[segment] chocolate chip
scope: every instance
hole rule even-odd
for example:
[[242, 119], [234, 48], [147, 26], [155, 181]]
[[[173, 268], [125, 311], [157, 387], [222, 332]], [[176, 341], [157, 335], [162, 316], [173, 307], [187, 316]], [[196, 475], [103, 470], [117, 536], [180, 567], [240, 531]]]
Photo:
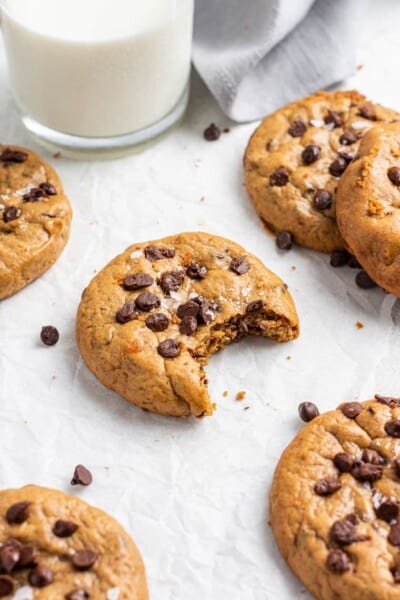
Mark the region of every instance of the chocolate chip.
[[21, 548], [19, 561], [18, 562], [18, 567], [24, 568], [27, 567], [31, 567], [36, 565], [37, 551], [33, 546], [26, 545]]
[[289, 171], [284, 167], [280, 167], [270, 175], [269, 182], [271, 186], [275, 186], [282, 187], [286, 185], [289, 181]]
[[5, 545], [0, 548], [0, 568], [1, 572], [6, 573], [11, 573], [19, 561], [20, 557], [20, 550], [17, 546], [9, 545]]
[[350, 560], [347, 554], [343, 550], [339, 549], [330, 550], [327, 559], [326, 564], [329, 570], [335, 573], [343, 573], [350, 570]]
[[342, 134], [339, 139], [340, 144], [345, 145], [351, 145], [357, 142], [357, 135], [350, 131], [347, 131]]
[[342, 412], [347, 418], [354, 419], [360, 414], [363, 408], [361, 404], [357, 402], [349, 402], [351, 403], [346, 403], [339, 407]]
[[56, 344], [59, 340], [59, 333], [56, 327], [49, 325], [42, 327], [40, 335], [41, 340], [44, 344], [48, 346], [52, 346]]
[[348, 161], [344, 158], [340, 156], [332, 162], [329, 167], [329, 173], [335, 177], [339, 177], [343, 174], [346, 169], [348, 165]]
[[341, 473], [348, 472], [350, 472], [352, 468], [354, 463], [354, 459], [351, 455], [344, 452], [338, 452], [334, 457], [333, 461], [335, 465]]
[[7, 206], [3, 211], [3, 221], [6, 223], [10, 222], [17, 219], [21, 216], [21, 210], [18, 208], [14, 206]]
[[260, 300], [256, 300], [251, 302], [247, 305], [246, 310], [247, 311], [245, 311], [247, 315], [257, 313], [263, 310], [265, 306], [265, 305], [264, 301]]
[[1, 153], [0, 158], [0, 160], [3, 162], [22, 163], [26, 161], [29, 155], [25, 152], [17, 150], [13, 150], [9, 148], [7, 148]]
[[179, 327], [179, 330], [182, 335], [186, 335], [190, 336], [194, 334], [197, 329], [198, 325], [198, 323], [196, 317], [192, 316], [185, 316], [182, 320]]
[[293, 137], [300, 137], [305, 133], [307, 129], [307, 125], [300, 119], [297, 119], [292, 122], [288, 130], [288, 133]]
[[348, 266], [351, 268], [360, 269], [362, 268], [355, 256], [351, 255], [348, 262]]
[[206, 141], [215, 141], [219, 139], [221, 135], [221, 129], [214, 123], [212, 123], [204, 130], [203, 135]]
[[27, 193], [23, 195], [23, 198], [24, 202], [36, 202], [38, 201], [45, 196], [46, 196], [45, 191], [40, 187], [33, 187]]
[[400, 186], [400, 168], [398, 167], [392, 167], [388, 169], [387, 174], [390, 181], [396, 186]]
[[160, 332], [166, 330], [168, 327], [170, 322], [168, 316], [163, 313], [155, 313], [148, 316], [145, 321], [146, 326], [153, 332]]
[[333, 198], [331, 193], [325, 190], [318, 190], [315, 195], [313, 201], [314, 207], [318, 210], [324, 210], [329, 209], [332, 205]]
[[313, 144], [311, 145], [307, 145], [304, 149], [302, 153], [302, 157], [304, 164], [308, 165], [313, 163], [319, 159], [321, 154], [321, 148], [318, 146]]
[[198, 303], [191, 300], [189, 301], [180, 305], [177, 310], [177, 316], [182, 319], [187, 316], [191, 316], [195, 317], [199, 314], [200, 307]]
[[187, 266], [186, 271], [186, 273], [189, 278], [195, 280], [201, 280], [205, 278], [208, 272], [206, 267], [200, 265], [196, 262], [192, 262]]
[[389, 523], [398, 518], [399, 512], [399, 505], [395, 502], [389, 500], [385, 500], [375, 510], [377, 517]]
[[392, 570], [393, 578], [395, 583], [400, 583], [400, 565], [398, 565], [393, 569]]
[[400, 545], [400, 523], [398, 522], [397, 522], [391, 526], [388, 538], [389, 543], [393, 545], [398, 546]]
[[355, 276], [355, 281], [358, 287], [362, 289], [371, 289], [375, 287], [377, 287], [377, 285], [371, 278], [367, 273], [366, 271], [362, 270]]
[[154, 262], [166, 258], [173, 258], [175, 255], [175, 249], [171, 248], [163, 248], [150, 245], [144, 248], [144, 254], [147, 260]]
[[29, 508], [31, 503], [26, 501], [22, 501], [14, 504], [9, 507], [6, 513], [6, 518], [7, 522], [11, 525], [16, 524], [20, 524], [24, 522], [28, 519], [29, 515]]
[[364, 118], [375, 121], [377, 120], [375, 109], [372, 103], [366, 103], [366, 104], [360, 107], [358, 113], [358, 115]]
[[61, 520], [57, 520], [54, 526], [52, 532], [53, 530], [54, 535], [60, 538], [66, 538], [71, 536], [77, 531], [78, 527], [75, 523], [71, 521]]
[[319, 415], [319, 411], [317, 407], [314, 403], [310, 402], [303, 402], [299, 404], [298, 408], [298, 412], [301, 419], [305, 422], [309, 422]]
[[75, 468], [73, 476], [71, 480], [71, 485], [77, 485], [88, 486], [92, 483], [93, 479], [91, 472], [84, 466], [79, 463]]
[[123, 282], [123, 286], [126, 290], [131, 291], [150, 286], [154, 283], [154, 279], [146, 273], [137, 273], [126, 276]]
[[339, 520], [334, 523], [330, 529], [330, 538], [332, 542], [341, 546], [345, 546], [353, 543], [358, 540], [357, 533], [357, 520], [355, 515], [349, 515], [343, 519]]
[[43, 190], [44, 193], [48, 196], [56, 195], [57, 193], [56, 187], [52, 184], [48, 182], [42, 182], [39, 187]]
[[355, 155], [355, 153], [347, 152], [339, 152], [339, 156], [343, 158], [347, 163], [348, 164], [354, 159]]
[[289, 250], [292, 248], [293, 244], [293, 239], [292, 234], [286, 231], [281, 231], [277, 233], [276, 239], [276, 243], [277, 247], [281, 250]]
[[72, 557], [72, 564], [77, 570], [84, 571], [88, 570], [93, 567], [99, 557], [98, 553], [91, 550], [80, 550], [76, 551]]
[[45, 587], [49, 585], [53, 582], [54, 578], [52, 570], [47, 567], [43, 566], [37, 566], [29, 573], [28, 578], [29, 583], [34, 587], [41, 588]]
[[171, 339], [167, 339], [160, 343], [158, 347], [158, 352], [162, 357], [167, 358], [176, 358], [181, 352], [181, 347], [180, 343], [175, 340]]
[[90, 595], [85, 589], [81, 588], [77, 589], [70, 592], [65, 596], [65, 600], [88, 600], [90, 597]]
[[330, 110], [328, 110], [328, 114], [324, 117], [324, 120], [325, 124], [333, 124], [335, 129], [342, 126], [342, 118], [340, 114], [336, 111]]
[[394, 469], [397, 477], [400, 478], [400, 459], [396, 458], [394, 458], [393, 463], [394, 465]]
[[124, 324], [130, 321], [138, 318], [138, 313], [136, 309], [135, 301], [131, 301], [133, 302], [125, 303], [122, 307], [116, 314], [116, 321], [121, 324]]
[[383, 457], [376, 451], [372, 449], [364, 449], [364, 450], [361, 457], [362, 461], [368, 463], [376, 465], [382, 465], [385, 461]]
[[160, 286], [164, 293], [164, 294], [168, 295], [172, 291], [176, 292], [181, 286], [183, 282], [184, 278], [184, 271], [175, 271], [173, 272], [169, 272], [161, 274], [160, 282]]
[[197, 316], [198, 320], [200, 324], [208, 325], [215, 319], [217, 307], [215, 304], [210, 302], [201, 296], [196, 297], [192, 300], [199, 305], [199, 312]]
[[400, 438], [400, 419], [394, 419], [392, 420], [387, 422], [384, 427], [386, 433], [390, 436], [396, 438]]
[[380, 403], [391, 407], [392, 408], [397, 407], [395, 406], [400, 406], [400, 398], [397, 398], [385, 396], [379, 394], [375, 394], [375, 399]]
[[336, 250], [331, 253], [330, 260], [330, 265], [335, 268], [344, 266], [348, 263], [350, 255], [347, 250], [343, 249], [339, 249], [341, 250]]
[[234, 272], [239, 275], [242, 275], [246, 273], [250, 270], [250, 265], [249, 263], [244, 256], [239, 256], [232, 259], [230, 265], [230, 270]]
[[371, 482], [375, 481], [381, 478], [383, 473], [382, 466], [377, 465], [363, 462], [355, 462], [352, 468], [351, 473], [354, 478], [362, 482], [368, 481]]
[[6, 575], [0, 575], [0, 597], [5, 597], [15, 592], [15, 587], [16, 585], [14, 581], [10, 576]]
[[339, 490], [342, 486], [340, 480], [336, 477], [327, 477], [317, 481], [314, 487], [314, 490], [317, 495], [324, 496], [330, 495], [334, 493]]
[[159, 298], [154, 294], [146, 292], [140, 294], [135, 300], [135, 304], [137, 309], [143, 312], [149, 312], [154, 309], [159, 307], [161, 303]]

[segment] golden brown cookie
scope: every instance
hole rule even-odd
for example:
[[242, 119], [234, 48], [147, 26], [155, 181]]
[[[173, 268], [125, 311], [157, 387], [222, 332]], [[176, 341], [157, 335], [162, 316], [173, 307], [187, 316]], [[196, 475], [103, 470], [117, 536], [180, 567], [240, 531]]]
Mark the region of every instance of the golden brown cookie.
[[276, 470], [270, 496], [270, 516], [273, 533], [283, 557], [310, 592], [319, 600], [399, 600], [400, 593], [400, 400], [379, 396], [374, 401], [345, 403], [336, 410], [317, 416], [304, 427], [283, 453]]
[[250, 140], [245, 155], [245, 178], [248, 193], [260, 217], [275, 232], [287, 232], [292, 235], [295, 242], [305, 247], [324, 252], [331, 252], [344, 247], [344, 242], [336, 224], [335, 211], [335, 195], [339, 179], [356, 153], [360, 137], [373, 126], [382, 121], [392, 121], [400, 118], [397, 113], [370, 102], [362, 95], [355, 91], [338, 91], [333, 93], [322, 92], [287, 105], [266, 118], [257, 129]]
[[209, 398], [204, 368], [210, 355], [247, 335], [260, 335], [281, 342], [292, 340], [298, 336], [299, 328], [295, 306], [285, 284], [262, 264], [260, 260], [229, 240], [206, 233], [184, 233], [152, 242], [134, 244], [108, 264], [92, 281], [84, 293], [77, 315], [77, 341], [84, 360], [89, 368], [105, 386], [116, 391], [128, 401], [150, 411], [172, 416], [211, 415], [214, 407]]
[[361, 143], [356, 157], [347, 170], [340, 182], [337, 193], [337, 214], [338, 224], [344, 238], [359, 262], [372, 279], [387, 291], [400, 297], [400, 127], [400, 123], [380, 124], [367, 133]]
[[14, 146], [0, 146], [0, 300], [12, 295], [30, 283], [46, 271], [56, 260], [62, 251], [68, 239], [72, 211], [68, 200], [64, 194], [61, 182], [52, 167], [36, 154], [26, 149]]
[[21, 488], [0, 491], [0, 597], [10, 600], [15, 597], [22, 600], [148, 600], [145, 570], [139, 551], [129, 536], [115, 520], [102, 511], [89, 505], [79, 498], [51, 489], [30, 485]]

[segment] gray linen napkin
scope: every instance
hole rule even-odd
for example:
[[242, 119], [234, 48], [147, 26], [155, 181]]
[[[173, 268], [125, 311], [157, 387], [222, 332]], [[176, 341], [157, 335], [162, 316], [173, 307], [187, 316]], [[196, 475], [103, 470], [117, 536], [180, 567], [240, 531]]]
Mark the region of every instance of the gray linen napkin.
[[259, 119], [285, 103], [331, 85], [352, 74], [355, 68], [356, 31], [358, 0], [196, 0], [193, 61], [196, 68], [226, 114], [233, 119], [241, 122]]

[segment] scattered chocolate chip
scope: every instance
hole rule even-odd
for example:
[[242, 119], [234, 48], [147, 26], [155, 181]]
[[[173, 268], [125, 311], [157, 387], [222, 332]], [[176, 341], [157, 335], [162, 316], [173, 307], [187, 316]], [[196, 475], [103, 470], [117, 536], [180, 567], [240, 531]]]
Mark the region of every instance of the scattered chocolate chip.
[[184, 271], [175, 271], [173, 272], [167, 272], [162, 274], [160, 280], [160, 286], [164, 293], [164, 294], [168, 295], [172, 291], [176, 292], [181, 286], [183, 282], [184, 278]]
[[292, 122], [288, 130], [288, 133], [293, 137], [301, 137], [307, 130], [307, 126], [301, 119], [297, 119]]
[[219, 139], [221, 135], [221, 129], [214, 123], [212, 123], [204, 130], [203, 135], [206, 141], [215, 141]]
[[131, 301], [133, 302], [125, 303], [122, 307], [116, 314], [116, 321], [121, 324], [124, 324], [130, 321], [138, 318], [138, 313], [136, 309], [135, 301]]
[[342, 486], [340, 480], [336, 477], [327, 477], [317, 481], [314, 487], [314, 490], [317, 495], [324, 496], [330, 495], [334, 493], [339, 490]]
[[333, 461], [335, 465], [341, 473], [348, 472], [350, 472], [352, 468], [354, 463], [354, 459], [351, 455], [344, 452], [340, 452], [335, 455]]
[[343, 249], [339, 250], [336, 250], [331, 253], [330, 260], [330, 265], [335, 268], [344, 266], [348, 263], [350, 255], [347, 250]]
[[366, 104], [360, 107], [358, 113], [358, 115], [364, 118], [375, 121], [377, 120], [375, 109], [372, 103], [366, 103]]
[[330, 538], [332, 542], [341, 546], [345, 546], [353, 543], [358, 540], [357, 533], [357, 518], [353, 515], [349, 515], [343, 519], [339, 520], [334, 523], [330, 529]]
[[289, 250], [292, 248], [293, 244], [293, 238], [292, 234], [286, 231], [281, 231], [277, 233], [276, 238], [276, 243], [277, 247], [281, 250]]
[[393, 578], [395, 583], [400, 583], [400, 565], [398, 565], [392, 570]]
[[149, 275], [145, 273], [137, 273], [126, 276], [123, 282], [123, 287], [129, 291], [133, 291], [141, 288], [150, 286], [154, 283], [154, 279]]
[[346, 131], [348, 132], [345, 132], [340, 136], [339, 141], [341, 145], [351, 145], [357, 142], [357, 135], [350, 131]]
[[326, 564], [329, 570], [336, 573], [343, 573], [350, 570], [350, 560], [347, 554], [343, 550], [339, 549], [330, 550], [327, 559]]
[[304, 422], [308, 422], [312, 420], [320, 414], [318, 409], [316, 405], [314, 403], [310, 402], [303, 402], [299, 404], [298, 408], [298, 412], [300, 417]]
[[319, 210], [324, 210], [329, 209], [332, 205], [333, 198], [331, 193], [325, 190], [318, 190], [315, 195], [313, 200], [313, 204], [316, 209]]
[[48, 182], [42, 182], [39, 187], [43, 190], [44, 193], [48, 196], [56, 195], [57, 193], [56, 187], [52, 184]]
[[5, 162], [22, 163], [26, 161], [29, 155], [25, 152], [16, 150], [9, 149], [11, 148], [7, 148], [1, 153], [0, 157], [0, 161]]
[[275, 186], [282, 187], [286, 185], [289, 181], [289, 171], [284, 167], [280, 167], [270, 175], [269, 181], [271, 186]]
[[371, 482], [375, 481], [381, 478], [383, 473], [382, 466], [363, 462], [355, 462], [352, 468], [351, 473], [356, 480], [363, 482], [367, 481]]
[[66, 538], [71, 536], [77, 531], [78, 527], [75, 523], [71, 521], [61, 520], [57, 520], [54, 526], [52, 532], [53, 530], [54, 535], [60, 538]]
[[79, 463], [75, 468], [73, 476], [71, 480], [71, 485], [77, 485], [88, 486], [92, 483], [93, 479], [91, 472], [84, 466]]
[[375, 398], [379, 403], [390, 406], [392, 408], [398, 406], [400, 406], [400, 398], [397, 398], [385, 396], [379, 394], [375, 394]]
[[190, 336], [194, 334], [197, 329], [198, 325], [198, 323], [196, 317], [192, 316], [185, 316], [182, 320], [179, 327], [179, 330], [182, 335], [186, 335]]
[[0, 549], [0, 568], [1, 572], [6, 573], [11, 573], [19, 561], [20, 557], [20, 550], [17, 546], [4, 544]]
[[7, 206], [3, 211], [3, 221], [6, 223], [13, 221], [17, 219], [21, 216], [21, 210], [18, 208], [14, 206]]
[[395, 502], [389, 500], [385, 500], [375, 510], [377, 517], [389, 523], [398, 518], [399, 512], [399, 505]]
[[386, 433], [390, 436], [396, 438], [400, 438], [400, 419], [394, 419], [392, 420], [387, 422], [384, 427]]
[[371, 278], [367, 273], [366, 271], [362, 270], [361, 271], [357, 273], [355, 280], [356, 283], [359, 288], [364, 289], [371, 289], [375, 287], [377, 287], [377, 285]]
[[10, 576], [6, 575], [0, 575], [0, 597], [6, 597], [15, 592], [15, 586], [16, 586], [15, 582]]
[[242, 275], [246, 273], [250, 270], [250, 265], [246, 258], [243, 256], [239, 256], [232, 259], [230, 265], [230, 270], [234, 272], [239, 275]]
[[84, 589], [80, 588], [81, 589], [77, 589], [70, 592], [65, 596], [65, 600], [88, 600], [90, 597], [89, 593]]
[[334, 128], [336, 128], [341, 127], [343, 122], [342, 119], [341, 115], [336, 111], [330, 110], [328, 110], [328, 114], [324, 117], [324, 120], [325, 124], [333, 124]]
[[346, 159], [341, 156], [340, 156], [332, 162], [329, 167], [329, 173], [335, 177], [339, 177], [343, 174], [346, 169], [348, 165], [348, 163]]
[[203, 297], [199, 296], [193, 299], [199, 306], [199, 312], [197, 316], [199, 324], [207, 325], [211, 323], [215, 319], [217, 307], [215, 304], [210, 302]]
[[351, 255], [348, 262], [348, 266], [351, 268], [360, 269], [362, 268], [355, 256]]
[[256, 300], [251, 302], [247, 305], [246, 310], [247, 311], [245, 311], [247, 315], [257, 313], [263, 310], [265, 306], [265, 305], [264, 301], [260, 300]]
[[199, 314], [200, 307], [198, 303], [193, 301], [194, 300], [189, 300], [189, 301], [185, 303], [180, 305], [177, 310], [177, 316], [182, 319], [187, 316], [191, 316], [195, 317]]
[[37, 566], [29, 573], [28, 578], [29, 583], [34, 587], [41, 588], [45, 587], [49, 585], [53, 582], [54, 578], [52, 570], [47, 567], [43, 566]]
[[135, 300], [135, 304], [137, 309], [143, 312], [149, 312], [159, 307], [161, 303], [159, 297], [154, 294], [145, 292], [140, 294], [139, 294]]
[[304, 164], [308, 165], [313, 163], [319, 159], [321, 154], [321, 148], [317, 145], [311, 144], [313, 145], [307, 145], [304, 149], [302, 153], [302, 157]]
[[155, 313], [148, 316], [145, 321], [146, 326], [153, 332], [160, 332], [166, 330], [168, 327], [170, 322], [168, 316], [163, 313]]
[[363, 408], [361, 404], [357, 402], [349, 402], [351, 403], [346, 403], [339, 407], [342, 412], [347, 418], [354, 419], [360, 414]]
[[207, 268], [204, 266], [199, 265], [197, 262], [192, 262], [187, 266], [186, 271], [186, 273], [189, 278], [195, 280], [201, 280], [205, 278], [207, 274]]
[[32, 187], [27, 193], [23, 195], [23, 201], [26, 202], [36, 202], [40, 200], [42, 198], [46, 196], [45, 192], [39, 187]]
[[37, 551], [34, 547], [27, 545], [21, 548], [19, 561], [18, 562], [18, 567], [24, 568], [28, 567], [32, 567], [36, 565]]
[[399, 546], [400, 544], [400, 522], [397, 522], [391, 526], [390, 531], [388, 536], [388, 540], [392, 545]]
[[44, 344], [48, 346], [52, 346], [56, 344], [59, 340], [59, 334], [58, 330], [54, 326], [48, 325], [42, 327], [40, 335], [41, 340]]
[[400, 186], [400, 168], [398, 167], [392, 167], [388, 169], [387, 174], [390, 181], [396, 186]]
[[151, 245], [144, 248], [144, 254], [147, 260], [154, 262], [161, 259], [168, 258], [173, 258], [175, 255], [175, 249], [171, 248], [164, 248], [158, 247]]
[[9, 507], [6, 513], [6, 518], [7, 522], [11, 525], [16, 524], [20, 524], [24, 522], [28, 519], [29, 515], [29, 508], [31, 504], [30, 502], [23, 501], [14, 504]]
[[384, 459], [378, 452], [372, 449], [364, 449], [362, 454], [361, 459], [363, 462], [370, 463], [374, 465], [380, 465], [384, 464], [385, 460]]
[[72, 557], [72, 564], [77, 570], [84, 571], [88, 570], [93, 567], [97, 560], [99, 555], [95, 552], [91, 550], [80, 550], [76, 551]]
[[167, 358], [176, 358], [181, 352], [181, 347], [180, 343], [175, 340], [171, 339], [167, 339], [160, 343], [158, 347], [158, 352], [162, 357]]

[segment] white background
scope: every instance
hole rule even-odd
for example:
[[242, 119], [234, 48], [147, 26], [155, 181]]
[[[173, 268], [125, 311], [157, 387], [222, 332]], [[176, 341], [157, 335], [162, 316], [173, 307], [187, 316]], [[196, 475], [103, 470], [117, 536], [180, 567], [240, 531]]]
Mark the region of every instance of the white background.
[[[256, 125], [231, 126], [197, 78], [193, 78], [191, 106], [183, 124], [158, 144], [133, 157], [98, 164], [57, 159], [42, 152], [58, 169], [75, 210], [71, 240], [55, 267], [33, 285], [0, 304], [0, 487], [18, 486], [31, 482], [71, 491], [115, 515], [134, 537], [146, 562], [152, 600], [282, 600], [309, 597], [280, 559], [267, 523], [268, 491], [273, 470], [282, 450], [302, 424], [297, 417], [297, 403], [310, 399], [324, 411], [343, 401], [368, 398], [376, 392], [399, 394], [400, 303], [379, 290], [363, 291], [355, 287], [353, 269], [332, 269], [326, 256], [299, 249], [280, 255], [257, 217], [243, 189], [241, 160], [247, 140]], [[300, 313], [302, 332], [299, 341], [281, 346], [265, 340], [248, 340], [212, 358], [208, 371], [211, 395], [219, 406], [215, 416], [201, 420], [176, 420], [143, 413], [100, 385], [82, 364], [74, 339], [74, 321], [80, 293], [96, 271], [129, 244], [187, 230], [205, 230], [230, 237], [255, 253], [288, 283]], [[400, 3], [396, 0], [363, 0], [363, 19], [355, 25], [355, 35], [360, 35], [359, 63], [364, 66], [346, 86], [358, 88], [375, 100], [400, 110]], [[3, 51], [0, 46], [0, 138], [3, 143], [16, 143], [38, 149], [19, 124], [8, 88]], [[74, 466], [78, 461], [93, 469], [94, 485], [81, 491], [68, 485]], [[43, 324], [56, 324], [62, 336], [57, 346], [47, 349], [38, 340]], [[206, 143], [201, 132], [211, 121], [233, 128], [216, 143]], [[244, 402], [234, 400], [239, 389], [248, 391]], [[356, 329], [357, 320], [364, 324], [364, 329]]]

